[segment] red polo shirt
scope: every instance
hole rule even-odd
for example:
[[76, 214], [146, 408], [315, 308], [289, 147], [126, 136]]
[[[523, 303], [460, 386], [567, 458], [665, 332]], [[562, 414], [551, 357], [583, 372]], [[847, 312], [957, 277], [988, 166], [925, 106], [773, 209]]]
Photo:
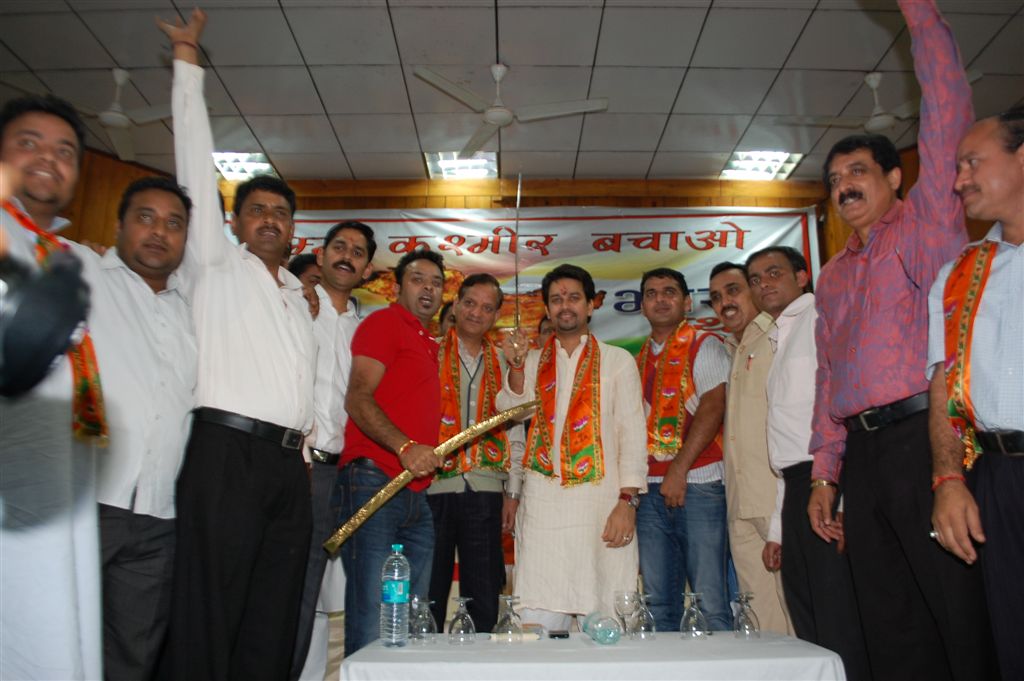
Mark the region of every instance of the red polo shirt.
[[[352, 340], [351, 350], [353, 358], [360, 356], [370, 357], [385, 365], [386, 370], [374, 394], [376, 402], [395, 426], [409, 438], [432, 447], [437, 445], [440, 417], [440, 394], [438, 344], [412, 313], [397, 303], [393, 303], [388, 307], [373, 313], [360, 324]], [[345, 444], [339, 467], [359, 457], [371, 458], [383, 472], [394, 479], [403, 469], [396, 454], [382, 447], [362, 432], [350, 417], [345, 429]], [[432, 480], [433, 475], [416, 479], [407, 486], [414, 491], [424, 490]]]

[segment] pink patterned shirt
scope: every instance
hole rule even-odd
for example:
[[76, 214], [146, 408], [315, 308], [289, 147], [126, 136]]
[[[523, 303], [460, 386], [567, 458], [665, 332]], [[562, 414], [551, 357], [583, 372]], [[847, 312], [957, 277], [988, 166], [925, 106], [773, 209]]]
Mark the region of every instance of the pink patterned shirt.
[[974, 120], [971, 93], [951, 30], [931, 0], [899, 0], [911, 34], [915, 73], [922, 91], [919, 137], [920, 175], [905, 201], [899, 201], [871, 228], [866, 245], [854, 233], [844, 248], [825, 265], [820, 275], [816, 295], [818, 317], [816, 332], [818, 363], [810, 453], [814, 458], [812, 477], [838, 481], [847, 434], [841, 420], [870, 408], [885, 405], [927, 390], [928, 384], [924, 377], [927, 350], [928, 292], [941, 265], [958, 254], [967, 240], [961, 204], [954, 192], [956, 146]]

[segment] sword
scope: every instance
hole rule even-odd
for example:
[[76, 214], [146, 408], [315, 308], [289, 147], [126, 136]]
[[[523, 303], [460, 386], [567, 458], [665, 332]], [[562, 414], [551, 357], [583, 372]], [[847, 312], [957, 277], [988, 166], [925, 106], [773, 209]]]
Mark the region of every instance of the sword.
[[[335, 530], [322, 546], [329, 554], [334, 555], [345, 541], [375, 512], [410, 482], [415, 478], [409, 470], [403, 470], [400, 474], [391, 480], [342, 525]], [[498, 413], [467, 428], [435, 448], [434, 453], [441, 461], [450, 453], [460, 448], [480, 435], [509, 420], [520, 416], [539, 405], [538, 401], [534, 400]]]

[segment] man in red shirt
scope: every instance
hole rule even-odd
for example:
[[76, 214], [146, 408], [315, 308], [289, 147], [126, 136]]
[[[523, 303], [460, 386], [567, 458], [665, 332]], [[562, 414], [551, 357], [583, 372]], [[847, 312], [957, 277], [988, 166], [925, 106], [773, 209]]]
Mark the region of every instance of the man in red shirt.
[[395, 303], [370, 315], [360, 325], [351, 342], [352, 366], [345, 406], [349, 416], [338, 478], [339, 524], [349, 520], [385, 483], [408, 469], [416, 478], [368, 519], [340, 549], [346, 577], [345, 610], [345, 656], [349, 656], [378, 637], [380, 612], [380, 572], [392, 544], [402, 544], [411, 566], [410, 593], [427, 594], [434, 542], [433, 519], [424, 493], [439, 462], [432, 452], [437, 443], [440, 403], [438, 345], [426, 328], [440, 306], [444, 280], [444, 264], [441, 255], [423, 248], [404, 255], [394, 271], [399, 293]]

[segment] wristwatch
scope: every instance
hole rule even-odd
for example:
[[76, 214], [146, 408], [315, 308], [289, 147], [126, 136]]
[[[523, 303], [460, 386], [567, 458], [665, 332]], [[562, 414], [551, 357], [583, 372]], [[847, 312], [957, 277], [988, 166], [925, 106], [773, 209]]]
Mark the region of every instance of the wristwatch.
[[635, 510], [639, 507], [640, 499], [638, 494], [632, 494], [625, 492], [620, 492], [618, 499], [624, 501]]

